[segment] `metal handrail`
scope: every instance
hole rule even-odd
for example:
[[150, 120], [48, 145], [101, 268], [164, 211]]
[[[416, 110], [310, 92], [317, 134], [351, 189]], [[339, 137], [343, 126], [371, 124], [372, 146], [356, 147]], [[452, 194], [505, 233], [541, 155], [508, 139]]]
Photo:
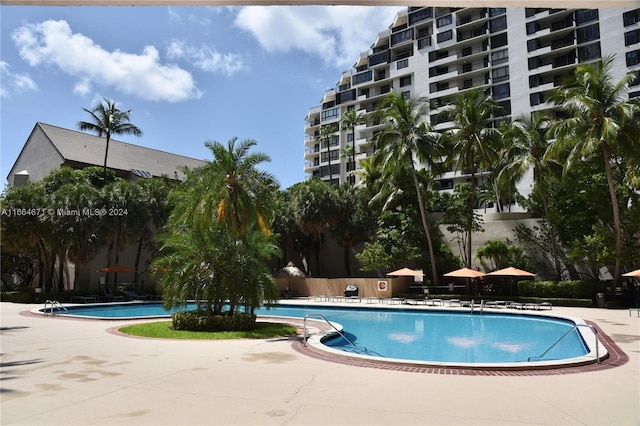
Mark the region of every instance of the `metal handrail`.
[[50, 305], [50, 314], [51, 316], [55, 316], [55, 308], [61, 309], [67, 312], [67, 308], [62, 305], [59, 301], [51, 300], [46, 300], [44, 305], [44, 309], [43, 310], [44, 316], [47, 316], [47, 305]]
[[598, 332], [596, 328], [592, 325], [588, 324], [576, 324], [558, 339], [546, 350], [538, 357], [528, 357], [528, 362], [530, 362], [532, 358], [542, 358], [561, 341], [565, 337], [575, 330], [580, 327], [588, 327], [594, 332], [595, 336], [595, 340], [596, 344], [595, 343], [596, 357], [597, 363], [600, 364], [601, 362], [599, 355], [599, 345]]
[[[309, 314], [304, 316], [303, 323], [303, 336], [306, 347], [308, 344], [308, 337], [306, 323], [307, 318], [315, 316], [320, 318], [328, 324], [342, 337], [353, 347], [357, 349], [356, 345], [344, 335], [344, 333], [340, 330], [322, 314]], [[365, 350], [366, 352], [366, 347]]]

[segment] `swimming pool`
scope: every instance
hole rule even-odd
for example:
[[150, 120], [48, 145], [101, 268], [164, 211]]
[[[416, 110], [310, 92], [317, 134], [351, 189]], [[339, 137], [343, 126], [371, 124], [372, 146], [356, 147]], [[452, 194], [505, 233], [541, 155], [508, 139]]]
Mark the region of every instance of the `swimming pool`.
[[[310, 344], [327, 351], [351, 356], [400, 362], [427, 363], [431, 365], [466, 366], [521, 366], [525, 363], [532, 366], [546, 366], [559, 364], [594, 362], [594, 351], [595, 339], [590, 330], [572, 329], [579, 319], [525, 314], [486, 312], [481, 314], [468, 311], [414, 309], [409, 308], [343, 307], [315, 305], [286, 305], [259, 309], [255, 312], [261, 316], [269, 316], [303, 318], [308, 315], [318, 319], [318, 313], [342, 329], [348, 341], [336, 333], [311, 337]], [[164, 310], [161, 303], [139, 303], [134, 303], [86, 305], [67, 307], [68, 311], [57, 314], [77, 317], [109, 319], [156, 318], [169, 317], [171, 313]], [[570, 333], [541, 358], [542, 354], [567, 332]]]

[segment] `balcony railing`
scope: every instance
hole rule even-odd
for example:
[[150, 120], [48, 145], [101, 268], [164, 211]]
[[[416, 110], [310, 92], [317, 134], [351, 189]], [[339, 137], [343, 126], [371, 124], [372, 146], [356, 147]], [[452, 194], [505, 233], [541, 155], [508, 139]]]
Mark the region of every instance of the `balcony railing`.
[[410, 28], [405, 30], [391, 35], [391, 46], [394, 46], [401, 43], [408, 41], [413, 40], [414, 28]]

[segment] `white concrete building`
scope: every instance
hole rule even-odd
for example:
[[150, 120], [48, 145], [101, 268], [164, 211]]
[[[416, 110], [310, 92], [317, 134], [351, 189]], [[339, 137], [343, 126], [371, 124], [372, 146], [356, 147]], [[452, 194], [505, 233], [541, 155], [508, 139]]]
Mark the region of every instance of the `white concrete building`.
[[[333, 183], [354, 182], [358, 179], [350, 171], [360, 168], [360, 161], [373, 154], [372, 136], [383, 127], [369, 116], [390, 90], [415, 98], [427, 98], [430, 105], [429, 119], [436, 130], [444, 130], [451, 126], [438, 116], [446, 97], [475, 88], [486, 89], [502, 108], [501, 115], [494, 118], [495, 127], [535, 111], [553, 107], [546, 100], [549, 92], [560, 83], [560, 79], [573, 71], [578, 63], [593, 61], [610, 54], [616, 54], [613, 71], [616, 81], [631, 70], [640, 76], [640, 9], [611, 9], [473, 8], [410, 7], [398, 14], [388, 29], [380, 32], [368, 51], [361, 53], [353, 68], [342, 73], [336, 85], [325, 92], [320, 104], [309, 109], [305, 126], [305, 173], [328, 181], [331, 175]], [[364, 117], [364, 123], [355, 127], [355, 143], [351, 139], [351, 130], [341, 130], [340, 122], [345, 112], [354, 109]], [[451, 170], [438, 177], [438, 187], [443, 190], [452, 190], [457, 183], [466, 181], [468, 177]], [[320, 130], [325, 125], [334, 125], [335, 133], [328, 142], [321, 139]], [[519, 183], [518, 192], [526, 197], [531, 192], [532, 182], [530, 178]], [[640, 77], [629, 92], [630, 97], [640, 96]], [[355, 166], [344, 150], [353, 144], [355, 148]], [[481, 171], [477, 174], [479, 186], [486, 182], [489, 171]], [[484, 206], [487, 212], [496, 211], [493, 206]]]

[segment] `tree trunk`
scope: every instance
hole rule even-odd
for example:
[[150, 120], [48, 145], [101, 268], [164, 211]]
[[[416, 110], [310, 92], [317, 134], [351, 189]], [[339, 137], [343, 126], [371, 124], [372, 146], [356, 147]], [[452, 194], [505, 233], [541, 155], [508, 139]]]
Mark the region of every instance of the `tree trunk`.
[[472, 259], [472, 235], [473, 219], [473, 215], [475, 207], [475, 164], [472, 166], [474, 167], [471, 174], [471, 192], [469, 201], [470, 211], [470, 221], [468, 225], [467, 236], [467, 245], [466, 249], [467, 253], [467, 267], [471, 269]]
[[431, 235], [422, 197], [422, 196], [415, 169], [413, 162], [413, 158], [412, 155], [410, 159], [411, 163], [411, 168], [414, 184], [416, 191], [421, 218], [422, 223], [425, 233], [427, 239], [432, 273], [433, 284], [436, 285], [438, 284], [438, 276], [436, 262]]
[[107, 160], [108, 156], [108, 152], [110, 140], [110, 134], [108, 131], [106, 134], [106, 143], [105, 154], [104, 158], [103, 171], [106, 179]]
[[139, 265], [143, 243], [143, 237], [141, 236], [138, 241], [138, 245], [136, 255], [134, 269], [135, 269], [133, 282], [136, 283], [138, 282], [138, 275]]
[[605, 164], [605, 168], [610, 195], [612, 205], [615, 236], [615, 266], [613, 278], [612, 292], [614, 292], [621, 275], [621, 253], [622, 249], [621, 230], [621, 225], [617, 195], [615, 191], [615, 186], [610, 162], [610, 158], [608, 145], [604, 142], [603, 147], [603, 152]]

